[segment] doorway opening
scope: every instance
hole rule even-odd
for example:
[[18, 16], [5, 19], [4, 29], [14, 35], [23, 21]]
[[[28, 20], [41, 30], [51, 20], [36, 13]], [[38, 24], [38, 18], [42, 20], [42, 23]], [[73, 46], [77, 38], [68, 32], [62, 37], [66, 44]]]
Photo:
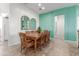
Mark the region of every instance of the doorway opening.
[[77, 43], [79, 49], [79, 15], [77, 18], [77, 39], [78, 45]]
[[59, 39], [64, 40], [64, 19], [65, 19], [64, 15], [57, 15], [59, 16], [55, 16], [55, 26], [54, 33], [54, 37], [55, 39]]
[[8, 45], [8, 41], [9, 31], [9, 23], [7, 18], [5, 17], [0, 16], [0, 43], [1, 47], [3, 45]]

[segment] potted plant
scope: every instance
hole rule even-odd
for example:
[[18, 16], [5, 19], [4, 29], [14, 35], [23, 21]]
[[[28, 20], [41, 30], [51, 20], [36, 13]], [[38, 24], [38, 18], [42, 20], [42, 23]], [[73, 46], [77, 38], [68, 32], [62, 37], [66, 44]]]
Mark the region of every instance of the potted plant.
[[39, 27], [38, 26], [37, 32], [40, 33], [41, 32], [41, 28]]

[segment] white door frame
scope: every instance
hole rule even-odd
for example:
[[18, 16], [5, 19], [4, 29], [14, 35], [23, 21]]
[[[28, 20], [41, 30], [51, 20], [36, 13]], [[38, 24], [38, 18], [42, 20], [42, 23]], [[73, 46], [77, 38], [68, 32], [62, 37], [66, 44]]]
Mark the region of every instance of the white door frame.
[[78, 35], [78, 26], [79, 22], [78, 24], [79, 16], [77, 16], [77, 22], [76, 20], [77, 24], [76, 31], [77, 41], [77, 48], [79, 43], [78, 42], [79, 42]]

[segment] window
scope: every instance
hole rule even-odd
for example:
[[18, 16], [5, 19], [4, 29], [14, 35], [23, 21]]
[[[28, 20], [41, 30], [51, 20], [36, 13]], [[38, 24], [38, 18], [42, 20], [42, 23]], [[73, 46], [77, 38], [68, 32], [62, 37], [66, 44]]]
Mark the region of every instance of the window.
[[25, 16], [22, 16], [21, 19], [21, 30], [28, 30], [29, 28], [29, 17]]
[[33, 30], [37, 29], [36, 28], [36, 19], [34, 18], [33, 17], [30, 21], [29, 17], [25, 16], [22, 16], [21, 19], [21, 30], [30, 30], [28, 29]]
[[36, 28], [36, 19], [34, 18], [32, 18], [30, 22], [31, 28], [33, 30], [37, 29]]

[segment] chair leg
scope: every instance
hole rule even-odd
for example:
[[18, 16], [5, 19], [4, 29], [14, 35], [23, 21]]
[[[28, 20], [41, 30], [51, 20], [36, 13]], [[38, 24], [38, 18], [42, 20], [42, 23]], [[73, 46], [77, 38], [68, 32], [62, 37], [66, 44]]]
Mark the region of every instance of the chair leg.
[[25, 47], [25, 54], [26, 56], [27, 49]]
[[22, 44], [21, 46], [21, 54], [22, 52]]
[[37, 48], [41, 51], [42, 50], [42, 46], [41, 45]]

